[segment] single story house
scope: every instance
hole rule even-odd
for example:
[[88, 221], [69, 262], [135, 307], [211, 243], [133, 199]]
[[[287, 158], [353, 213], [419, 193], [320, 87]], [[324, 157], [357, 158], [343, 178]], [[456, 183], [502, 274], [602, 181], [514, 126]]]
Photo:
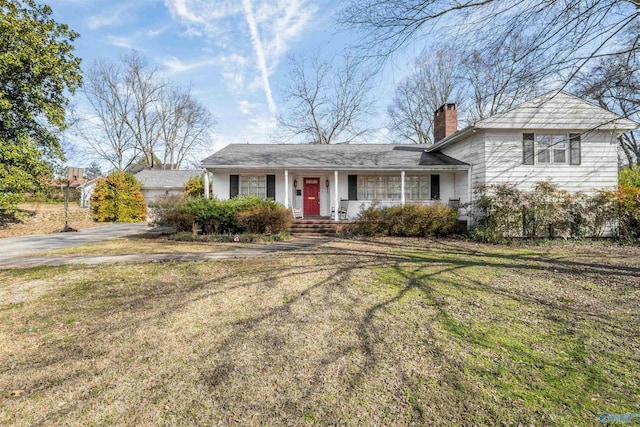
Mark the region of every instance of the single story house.
[[435, 111], [434, 144], [428, 146], [397, 144], [346, 144], [324, 145], [272, 144], [232, 144], [201, 161], [205, 171], [205, 188], [211, 185], [215, 197], [225, 199], [244, 194], [273, 198], [287, 207], [300, 209], [305, 217], [324, 216], [338, 220], [340, 200], [348, 199], [347, 217], [352, 218], [363, 208], [375, 202], [385, 205], [445, 202], [454, 200], [463, 204], [473, 200], [473, 186], [510, 182], [525, 190], [531, 188], [535, 182], [550, 179], [566, 190], [572, 192], [614, 188], [617, 184], [617, 135], [637, 128], [637, 123], [610, 112], [564, 91], [554, 91], [458, 130], [457, 104], [447, 104]]
[[135, 176], [141, 184], [141, 189], [147, 205], [148, 205], [160, 197], [168, 195], [179, 195], [184, 192], [187, 181], [193, 177], [197, 177], [202, 175], [202, 170], [151, 170], [145, 169], [135, 174]]

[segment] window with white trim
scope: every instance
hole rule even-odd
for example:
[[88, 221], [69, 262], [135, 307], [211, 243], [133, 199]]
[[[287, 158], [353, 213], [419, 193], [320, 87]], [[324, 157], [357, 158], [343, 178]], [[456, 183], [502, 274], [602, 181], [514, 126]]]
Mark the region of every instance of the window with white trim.
[[364, 176], [358, 175], [358, 200], [400, 200], [401, 187], [400, 178], [399, 176]]
[[[359, 200], [401, 200], [401, 177], [397, 176], [366, 176], [358, 175], [357, 194]], [[405, 176], [405, 200], [430, 200], [430, 175], [426, 176]]]
[[428, 200], [431, 198], [430, 189], [430, 176], [405, 176], [405, 200]]
[[523, 164], [528, 165], [541, 164], [539, 165], [556, 164], [562, 164], [579, 165], [581, 162], [580, 134], [550, 134], [542, 133], [538, 134], [528, 133], [523, 133]]
[[266, 175], [256, 176], [249, 176], [241, 175], [239, 178], [239, 195], [253, 195], [257, 196], [261, 198], [266, 198]]

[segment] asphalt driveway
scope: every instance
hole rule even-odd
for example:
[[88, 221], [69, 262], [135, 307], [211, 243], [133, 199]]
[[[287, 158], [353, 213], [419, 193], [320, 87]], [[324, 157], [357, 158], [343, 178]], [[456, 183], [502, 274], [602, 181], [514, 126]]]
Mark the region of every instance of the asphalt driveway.
[[0, 238], [0, 266], [7, 263], [16, 264], [17, 259], [30, 254], [49, 250], [65, 248], [77, 245], [101, 241], [143, 233], [151, 228], [145, 223], [117, 223], [119, 224], [106, 225], [82, 229], [77, 232], [44, 234], [4, 238]]

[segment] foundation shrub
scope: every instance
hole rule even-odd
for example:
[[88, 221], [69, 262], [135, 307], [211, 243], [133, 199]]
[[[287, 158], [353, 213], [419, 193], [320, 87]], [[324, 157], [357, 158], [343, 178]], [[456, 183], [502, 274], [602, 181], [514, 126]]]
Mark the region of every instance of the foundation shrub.
[[278, 233], [287, 231], [292, 222], [292, 216], [291, 211], [274, 202], [261, 205], [253, 206], [236, 214], [236, 219], [239, 227], [245, 231], [251, 233]]
[[160, 197], [150, 205], [153, 213], [153, 224], [161, 226], [167, 226], [173, 228], [175, 232], [182, 232], [191, 231], [193, 226], [194, 218], [191, 214], [185, 213], [181, 211], [181, 206], [186, 203], [187, 199], [184, 195], [169, 195]]
[[455, 210], [448, 206], [440, 204], [426, 205], [412, 205], [388, 207], [381, 208], [377, 203], [367, 208], [362, 210], [354, 223], [346, 225], [342, 228], [343, 233], [348, 234], [367, 236], [388, 236], [411, 237], [445, 236], [453, 233], [456, 227], [456, 220], [457, 214]]
[[476, 187], [476, 202], [473, 210], [477, 226], [472, 230], [471, 235], [474, 239], [489, 242], [501, 242], [520, 237], [539, 238], [558, 238], [602, 237], [609, 235], [624, 239], [640, 239], [640, 189], [621, 185], [617, 191], [601, 191], [592, 196], [582, 193], [571, 194], [558, 189], [556, 185], [547, 181], [543, 181], [535, 184], [531, 191], [522, 191], [509, 184]]

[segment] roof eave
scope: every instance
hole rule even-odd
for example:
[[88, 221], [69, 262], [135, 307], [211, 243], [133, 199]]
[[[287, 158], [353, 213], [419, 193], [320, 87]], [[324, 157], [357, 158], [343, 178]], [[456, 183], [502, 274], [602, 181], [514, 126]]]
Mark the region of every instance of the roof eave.
[[425, 151], [430, 152], [437, 151], [442, 148], [446, 146], [460, 141], [476, 131], [476, 127], [474, 125], [470, 125], [465, 128], [445, 138], [437, 143], [425, 148]]

